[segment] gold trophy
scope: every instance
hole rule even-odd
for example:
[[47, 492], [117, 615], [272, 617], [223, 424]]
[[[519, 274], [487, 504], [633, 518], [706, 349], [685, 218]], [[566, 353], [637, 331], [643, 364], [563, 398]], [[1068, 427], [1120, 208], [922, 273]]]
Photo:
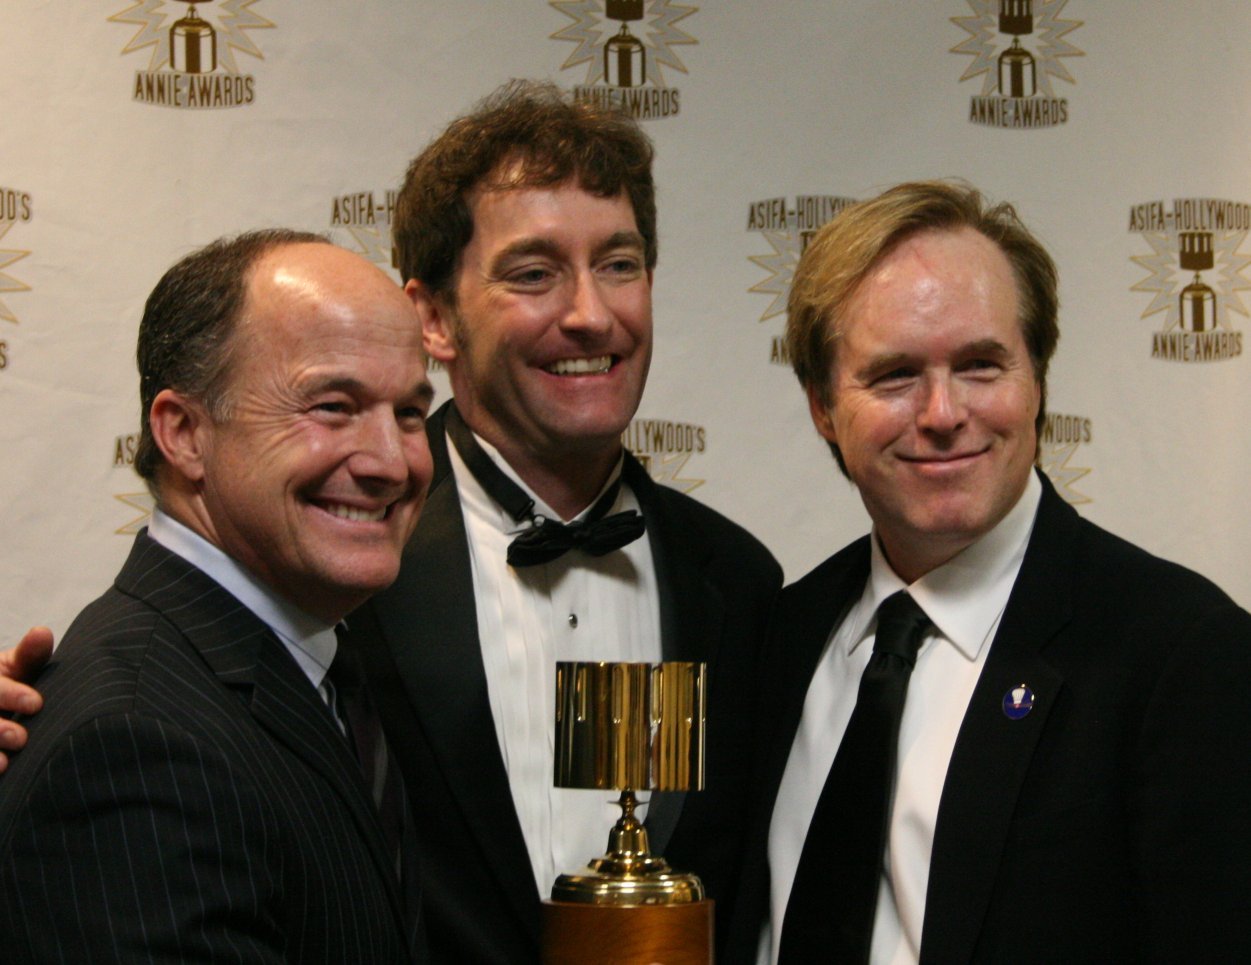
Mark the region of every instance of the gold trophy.
[[576, 873], [559, 875], [543, 910], [543, 965], [570, 965], [592, 961], [600, 965], [709, 965], [712, 961], [712, 907], [697, 876], [673, 871], [663, 858], [650, 852], [647, 830], [635, 815], [637, 790], [691, 791], [703, 788], [704, 723], [706, 670], [704, 664], [671, 662], [658, 664], [563, 662], [557, 664], [556, 699], [555, 783], [556, 787], [619, 790], [622, 815], [610, 832], [607, 852]]

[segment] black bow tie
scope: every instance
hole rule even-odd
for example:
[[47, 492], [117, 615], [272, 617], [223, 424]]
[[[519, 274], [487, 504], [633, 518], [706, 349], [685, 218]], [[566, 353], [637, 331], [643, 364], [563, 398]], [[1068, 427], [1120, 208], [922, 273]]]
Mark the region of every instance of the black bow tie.
[[583, 520], [566, 524], [534, 514], [534, 501], [490, 459], [465, 424], [454, 404], [447, 409], [446, 430], [470, 472], [491, 498], [501, 506], [518, 522], [528, 520], [533, 525], [510, 543], [507, 553], [507, 563], [515, 568], [547, 563], [576, 548], [593, 556], [602, 556], [638, 539], [645, 532], [645, 520], [634, 510], [605, 515], [614, 502], [620, 487], [619, 479], [603, 493]]

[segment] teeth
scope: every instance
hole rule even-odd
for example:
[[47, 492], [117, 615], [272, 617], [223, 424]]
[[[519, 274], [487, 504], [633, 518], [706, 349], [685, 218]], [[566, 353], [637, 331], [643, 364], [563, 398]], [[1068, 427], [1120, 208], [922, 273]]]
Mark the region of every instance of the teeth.
[[380, 521], [386, 517], [386, 507], [375, 510], [366, 510], [350, 506], [335, 504], [329, 504], [324, 507], [330, 514], [342, 519], [353, 521]]
[[563, 359], [553, 363], [545, 368], [549, 373], [560, 375], [600, 374], [606, 373], [611, 367], [611, 355], [592, 358]]

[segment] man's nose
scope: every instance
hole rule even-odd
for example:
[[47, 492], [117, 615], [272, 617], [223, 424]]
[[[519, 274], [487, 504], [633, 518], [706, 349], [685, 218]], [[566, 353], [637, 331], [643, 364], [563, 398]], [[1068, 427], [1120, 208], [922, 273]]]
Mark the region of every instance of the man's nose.
[[924, 430], [940, 433], [950, 433], [963, 425], [967, 416], [967, 402], [965, 388], [949, 373], [927, 375], [924, 380], [917, 418], [918, 426]]
[[409, 467], [404, 444], [404, 433], [393, 413], [380, 407], [377, 411], [373, 411], [363, 414], [357, 427], [354, 450], [350, 464], [351, 471], [356, 477], [371, 478], [390, 483], [405, 483], [409, 475]]
[[599, 332], [606, 331], [612, 326], [613, 315], [604, 296], [600, 280], [588, 269], [577, 273], [572, 283], [571, 301], [563, 318], [561, 328], [572, 331]]

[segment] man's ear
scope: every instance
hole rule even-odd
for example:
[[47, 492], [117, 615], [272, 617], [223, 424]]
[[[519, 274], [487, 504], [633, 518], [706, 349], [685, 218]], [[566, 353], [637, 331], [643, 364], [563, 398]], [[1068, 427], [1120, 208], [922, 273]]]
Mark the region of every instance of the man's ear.
[[837, 440], [833, 416], [833, 405], [825, 402], [819, 389], [811, 386], [806, 390], [811, 418], [819, 434], [829, 443], [837, 445]]
[[154, 399], [149, 412], [149, 421], [154, 440], [169, 467], [191, 483], [198, 483], [204, 478], [207, 442], [212, 423], [203, 405], [172, 389], [167, 388], [160, 391]]
[[428, 356], [444, 364], [455, 359], [457, 354], [452, 313], [445, 299], [431, 293], [427, 286], [414, 278], [405, 283], [404, 290], [416, 308], [422, 326], [423, 346]]

